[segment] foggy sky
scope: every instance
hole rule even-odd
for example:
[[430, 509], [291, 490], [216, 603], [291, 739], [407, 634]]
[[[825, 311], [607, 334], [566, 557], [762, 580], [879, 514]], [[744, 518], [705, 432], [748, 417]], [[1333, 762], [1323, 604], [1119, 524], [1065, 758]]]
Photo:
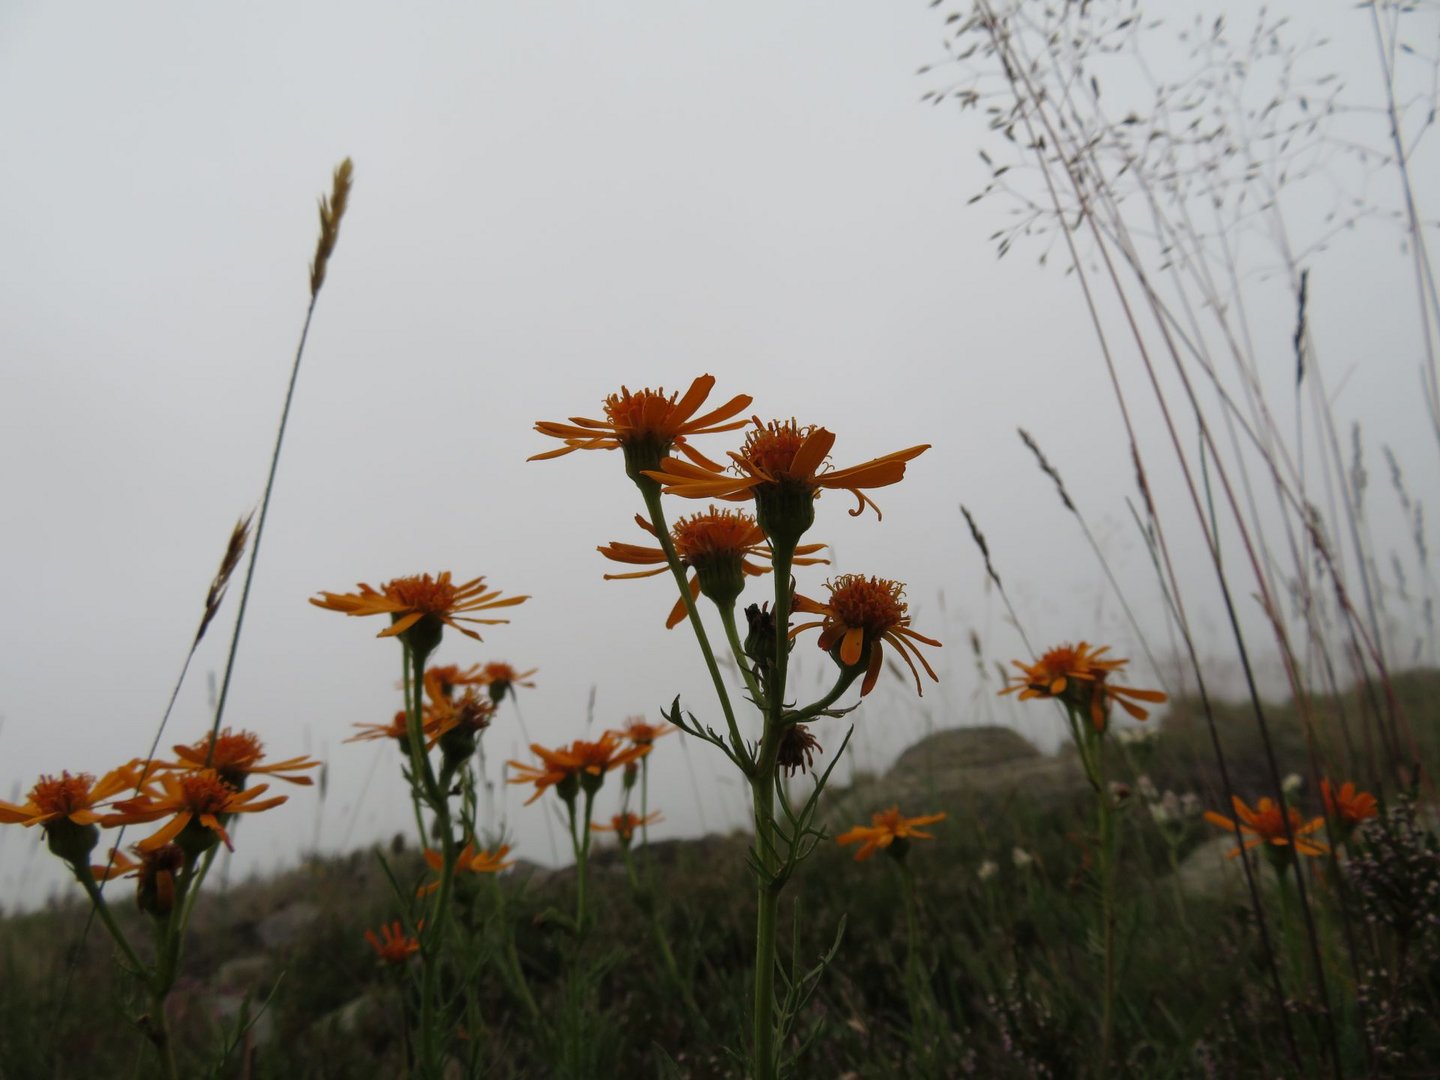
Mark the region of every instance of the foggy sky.
[[[305, 302], [318, 196], [345, 155], [355, 160], [355, 189], [307, 348], [226, 718], [261, 735], [276, 758], [309, 751], [327, 761], [327, 794], [285, 787], [292, 802], [243, 824], [231, 876], [381, 839], [409, 827], [397, 756], [388, 744], [341, 745], [356, 723], [384, 723], [400, 706], [398, 645], [373, 639], [381, 625], [314, 609], [308, 596], [441, 569], [533, 597], [477, 644], [448, 634], [437, 662], [504, 660], [540, 673], [519, 702], [530, 737], [551, 745], [584, 736], [592, 689], [596, 729], [657, 712], [677, 694], [705, 721], [720, 722], [698, 655], [684, 628], [666, 632], [669, 579], [605, 583], [597, 544], [640, 539], [631, 517], [642, 508], [616, 453], [525, 462], [554, 444], [531, 430], [535, 421], [594, 415], [619, 385], [683, 390], [699, 373], [716, 375], [716, 402], [748, 392], [761, 419], [793, 417], [834, 430], [836, 467], [928, 441], [903, 484], [874, 493], [885, 517], [850, 518], [847, 496], [824, 495], [810, 539], [833, 545], [834, 565], [799, 572], [799, 591], [819, 596], [830, 573], [867, 572], [908, 582], [915, 629], [945, 641], [923, 699], [890, 675], [855, 715], [854, 767], [877, 770], [929, 729], [1001, 721], [1053, 746], [1054, 715], [995, 699], [994, 663], [1024, 654], [958, 514], [962, 501], [976, 513], [1030, 637], [1042, 644], [1084, 638], [1139, 652], [1082, 539], [1014, 434], [1024, 426], [1050, 454], [1120, 572], [1157, 649], [1167, 642], [1159, 594], [1124, 499], [1136, 497], [1127, 448], [1075, 283], [1022, 248], [999, 262], [989, 241], [1005, 206], [967, 201], [984, 183], [981, 118], [917, 102], [930, 85], [915, 69], [939, 58], [943, 9], [873, 4], [382, 4], [116, 5], [13, 2], [0, 9], [0, 447], [5, 463], [0, 595], [9, 619], [0, 664], [0, 798], [20, 801], [41, 772], [102, 771], [148, 748], [233, 521], [258, 503]], [[1322, 343], [1338, 414], [1398, 448], [1418, 494], [1434, 493], [1435, 459], [1417, 390], [1413, 298], [1396, 232], [1383, 222], [1339, 238], [1314, 269], [1313, 336]], [[654, 751], [651, 800], [667, 817], [657, 837], [742, 825], [746, 799], [719, 753], [672, 737]], [[223, 666], [239, 583], [200, 651], [161, 745], [193, 741], [209, 729], [207, 676]], [[35, 831], [0, 827], [0, 904], [32, 902], [63, 882]], [[1292, 377], [1290, 297], [1256, 275], [1258, 330], [1280, 388]], [[507, 792], [520, 855], [551, 861], [542, 808]], [[509, 705], [486, 740], [491, 764], [526, 753]], [[1201, 566], [1193, 596], [1220, 666], [1227, 646]], [[804, 638], [795, 653], [802, 688], [818, 688], [829, 661]], [[1377, 492], [1374, 525], [1385, 544], [1403, 525]], [[715, 457], [734, 444], [717, 435], [701, 445]], [[1137, 662], [1136, 686], [1159, 678]]]

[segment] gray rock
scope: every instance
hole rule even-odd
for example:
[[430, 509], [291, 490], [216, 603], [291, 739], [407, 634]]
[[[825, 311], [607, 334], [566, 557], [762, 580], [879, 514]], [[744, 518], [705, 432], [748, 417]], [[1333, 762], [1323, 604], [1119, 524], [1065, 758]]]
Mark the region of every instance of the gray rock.
[[266, 948], [272, 950], [288, 948], [299, 940], [301, 936], [319, 921], [322, 913], [319, 905], [306, 901], [297, 901], [262, 919], [256, 926], [257, 935]]

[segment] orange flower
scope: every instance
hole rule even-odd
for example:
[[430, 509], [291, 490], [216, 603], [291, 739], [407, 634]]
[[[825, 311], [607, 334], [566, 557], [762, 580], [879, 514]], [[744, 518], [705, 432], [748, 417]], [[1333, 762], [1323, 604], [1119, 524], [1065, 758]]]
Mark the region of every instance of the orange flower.
[[[493, 852], [477, 849], [473, 841], [467, 843], [457, 857], [453, 872], [457, 875], [463, 872], [482, 874], [495, 874], [514, 865], [514, 860], [505, 861], [505, 857], [511, 850], [511, 845], [503, 844]], [[426, 849], [423, 854], [428, 867], [438, 872], [443, 869], [444, 862], [442, 852]], [[423, 886], [416, 891], [419, 896], [427, 895], [439, 889], [439, 881], [434, 881]]]
[[171, 772], [160, 776], [158, 786], [153, 785], [137, 797], [118, 802], [113, 813], [105, 816], [101, 823], [108, 826], [151, 822], [171, 814], [170, 819], [159, 831], [135, 845], [138, 852], [148, 852], [174, 840], [192, 854], [209, 846], [216, 836], [234, 850], [221, 818], [238, 813], [263, 811], [287, 801], [285, 794], [256, 803], [256, 798], [268, 789], [266, 783], [242, 792], [225, 782], [214, 768], [189, 772]]
[[490, 695], [497, 704], [506, 696], [513, 693], [514, 687], [534, 688], [535, 684], [527, 680], [536, 673], [538, 668], [518, 673], [510, 663], [498, 662], [485, 663], [482, 674], [490, 690]]
[[402, 964], [421, 949], [417, 939], [406, 934], [400, 920], [395, 920], [391, 923], [382, 926], [378, 937], [373, 930], [366, 930], [364, 936], [381, 961], [391, 964]]
[[[770, 561], [772, 554], [768, 540], [753, 516], [742, 511], [718, 510], [712, 505], [707, 512], [679, 518], [670, 532], [679, 562], [695, 571], [689, 579], [690, 596], [697, 599], [703, 590], [718, 604], [732, 603], [743, 588], [743, 578], [768, 573], [772, 567], [751, 561], [751, 557]], [[662, 548], [614, 542], [596, 549], [609, 560], [634, 565], [656, 565], [656, 569], [604, 575], [605, 580], [633, 579], [664, 574], [670, 568]], [[798, 565], [828, 563], [827, 559], [810, 557], [825, 547], [822, 543], [797, 546], [793, 562]], [[667, 629], [678, 625], [687, 615], [683, 597], [674, 604], [666, 620]], [[656, 533], [651, 522], [636, 514], [635, 522], [653, 537]]]
[[402, 635], [424, 619], [450, 627], [476, 640], [481, 640], [479, 634], [458, 624], [464, 622], [490, 625], [506, 623], [508, 619], [466, 617], [459, 613], [515, 606], [530, 598], [524, 595], [500, 599], [498, 590], [486, 591], [483, 577], [458, 585], [452, 583], [450, 572], [446, 571], [433, 578], [428, 574], [400, 578], [384, 583], [378, 591], [366, 584], [359, 584], [359, 593], [339, 594], [324, 592], [309, 601], [318, 607], [341, 612], [351, 616], [390, 615], [393, 623], [376, 636]]
[[800, 492], [816, 498], [822, 489], [845, 489], [857, 498], [857, 507], [849, 513], [856, 517], [869, 505], [881, 517], [878, 506], [861, 490], [897, 484], [904, 476], [906, 463], [929, 448], [929, 444], [918, 445], [842, 469], [831, 469], [826, 462], [836, 436], [823, 427], [800, 427], [796, 421], [763, 423], [753, 416], [754, 429], [748, 432], [741, 452], [729, 452], [735, 475], [728, 475], [711, 463], [689, 463], [668, 457], [656, 471], [645, 474], [662, 483], [664, 493], [690, 498], [724, 499], [734, 501]]
[[120, 792], [134, 789], [139, 781], [137, 762], [107, 772], [98, 782], [88, 773], [71, 774], [65, 770], [60, 776], [42, 775], [29, 793], [27, 803], [21, 806], [0, 800], [0, 823], [49, 826], [63, 819], [80, 826], [86, 826], [102, 821], [101, 815], [95, 812], [99, 806], [114, 799]]
[[360, 730], [358, 734], [343, 741], [354, 742], [391, 738], [403, 743], [408, 736], [408, 721], [407, 714], [403, 709], [395, 713], [395, 717], [389, 725], [375, 724], [352, 724]]
[[1024, 674], [1010, 677], [1015, 681], [999, 693], [1005, 694], [1020, 690], [1019, 700], [1041, 697], [1057, 698], [1066, 704], [1085, 710], [1097, 731], [1103, 732], [1107, 725], [1108, 703], [1113, 700], [1135, 719], [1144, 721], [1149, 713], [1127, 698], [1156, 704], [1168, 700], [1163, 692], [1117, 686], [1108, 682], [1108, 676], [1128, 664], [1129, 660], [1102, 658], [1110, 646], [1093, 647], [1082, 641], [1077, 646], [1065, 645], [1048, 650], [1036, 663], [1011, 662]]
[[623, 728], [618, 730], [613, 730], [607, 733], [629, 741], [632, 746], [650, 747], [657, 738], [670, 734], [679, 729], [670, 724], [653, 725], [646, 722], [642, 716], [628, 717]]
[[490, 726], [497, 707], [489, 697], [480, 697], [475, 688], [470, 686], [457, 702], [442, 697], [436, 700], [426, 710], [424, 729], [429, 738], [428, 746], [432, 747], [450, 732], [455, 731], [470, 735], [469, 749], [459, 756], [467, 757], [476, 750], [473, 739]]
[[257, 763], [265, 756], [262, 744], [257, 736], [247, 731], [233, 733], [227, 727], [221, 732], [207, 766], [211, 737], [207, 736], [192, 746], [177, 745], [172, 748], [181, 761], [171, 764], [161, 764], [162, 768], [183, 769], [187, 770], [213, 768], [224, 782], [238, 790], [243, 790], [250, 775], [258, 773], [271, 774], [276, 778], [300, 785], [311, 785], [314, 781], [309, 776], [283, 775], [297, 770], [320, 767], [320, 762], [303, 756], [263, 765]]
[[659, 811], [652, 812], [642, 817], [629, 811], [612, 816], [610, 824], [591, 823], [590, 829], [596, 832], [614, 832], [622, 846], [628, 846], [632, 840], [636, 830], [663, 819]]
[[574, 788], [568, 787], [567, 782], [579, 783], [584, 776], [600, 780], [606, 772], [637, 760], [650, 752], [650, 745], [638, 745], [623, 749], [616, 733], [607, 731], [596, 741], [577, 740], [569, 746], [551, 750], [534, 743], [530, 748], [541, 760], [542, 766], [529, 765], [512, 760], [507, 764], [518, 772], [509, 779], [509, 783], [534, 783], [536, 788], [526, 805], [538, 799], [548, 787], [559, 785], [562, 797], [573, 798]]
[[[1263, 844], [1268, 844], [1281, 853], [1288, 854], [1290, 841], [1286, 834], [1286, 820], [1288, 816], [1289, 829], [1294, 838], [1294, 850], [1301, 854], [1313, 856], [1325, 854], [1328, 850], [1325, 844], [1307, 838], [1324, 826], [1324, 818], [1317, 817], [1306, 823], [1296, 808], [1288, 807], [1284, 817], [1281, 808], [1270, 797], [1261, 797], [1253, 811], [1239, 796], [1232, 796], [1232, 804], [1238, 819], [1241, 832], [1251, 834], [1251, 838], [1244, 841], [1243, 848], [1248, 850]], [[1212, 811], [1206, 811], [1204, 817], [1210, 824], [1235, 832], [1236, 821]], [[1241, 845], [1226, 853], [1231, 859], [1241, 853]]]
[[185, 853], [177, 844], [168, 843], [150, 850], [142, 850], [138, 845], [131, 848], [141, 857], [138, 861], [112, 848], [110, 866], [92, 866], [91, 871], [96, 880], [109, 880], [123, 875], [137, 878], [137, 905], [141, 910], [156, 916], [166, 916], [173, 908], [176, 897], [176, 875], [183, 867], [186, 861]]
[[863, 861], [869, 858], [878, 850], [889, 849], [899, 841], [893, 852], [899, 856], [903, 855], [911, 838], [935, 839], [932, 834], [921, 831], [918, 827], [941, 821], [946, 817], [945, 812], [913, 818], [904, 818], [895, 805], [888, 809], [873, 813], [871, 826], [856, 826], [836, 838], [838, 844], [843, 845], [854, 843], [862, 844], [855, 856], [855, 861]]
[[1378, 816], [1377, 802], [1373, 794], [1358, 791], [1352, 781], [1346, 781], [1336, 793], [1329, 778], [1323, 778], [1321, 784], [1321, 791], [1327, 814], [1345, 827], [1352, 828], [1369, 819]]
[[462, 687], [487, 685], [488, 680], [481, 665], [477, 664], [465, 668], [452, 664], [432, 666], [426, 669], [423, 678], [425, 692], [434, 700], [451, 697], [455, 689]]
[[868, 664], [861, 690], [862, 697], [872, 690], [878, 678], [882, 662], [882, 642], [890, 642], [914, 675], [917, 692], [923, 695], [919, 674], [912, 659], [918, 660], [931, 679], [938, 682], [938, 676], [915, 647], [914, 641], [941, 648], [941, 643], [911, 630], [907, 604], [903, 601], [904, 587], [900, 582], [847, 573], [826, 584], [832, 596], [826, 605], [796, 593], [793, 605], [795, 612], [823, 615], [823, 621], [800, 624], [790, 631], [791, 637], [809, 628], [820, 627], [819, 647], [833, 653], [838, 645], [838, 659], [847, 667], [861, 663], [868, 656]]
[[673, 449], [678, 449], [693, 461], [713, 465], [687, 443], [690, 436], [734, 430], [744, 426], [744, 420], [728, 422], [752, 403], [750, 395], [737, 395], [724, 405], [695, 417], [716, 382], [708, 373], [695, 379], [683, 397], [647, 388], [633, 394], [623, 386], [619, 394], [611, 394], [604, 403], [605, 421], [571, 416], [569, 424], [543, 421], [535, 423], [536, 432], [565, 441], [564, 447], [534, 455], [528, 460], [542, 460], [562, 456], [577, 450], [609, 450], [619, 448], [625, 452], [627, 467], [633, 477], [632, 462], [643, 468], [652, 466]]

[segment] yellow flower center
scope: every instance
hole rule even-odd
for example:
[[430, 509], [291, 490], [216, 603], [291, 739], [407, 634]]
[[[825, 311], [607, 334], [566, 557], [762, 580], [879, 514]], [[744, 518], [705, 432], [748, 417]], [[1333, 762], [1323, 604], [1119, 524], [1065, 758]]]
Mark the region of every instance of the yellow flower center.
[[830, 607], [847, 627], [859, 627], [872, 634], [878, 634], [900, 625], [909, 607], [903, 600], [904, 586], [896, 581], [858, 575], [841, 575], [832, 583], [826, 583], [831, 592]]
[[42, 813], [66, 816], [77, 810], [88, 808], [90, 792], [94, 784], [94, 777], [89, 774], [72, 775], [66, 771], [58, 778], [46, 774], [41, 777], [30, 793], [30, 800]]
[[438, 581], [427, 574], [396, 579], [383, 585], [383, 592], [388, 598], [402, 604], [411, 611], [436, 615], [449, 612], [455, 601], [456, 589], [451, 583]]
[[750, 430], [747, 434], [742, 454], [755, 467], [773, 476], [788, 475], [797, 452], [811, 431], [810, 427], [801, 428], [793, 418], [787, 422], [773, 421], [764, 427]]

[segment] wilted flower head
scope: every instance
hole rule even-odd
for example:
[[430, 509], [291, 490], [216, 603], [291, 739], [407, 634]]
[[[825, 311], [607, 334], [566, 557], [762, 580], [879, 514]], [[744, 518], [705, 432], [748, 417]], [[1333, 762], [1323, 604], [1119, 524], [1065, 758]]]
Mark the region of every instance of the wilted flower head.
[[777, 766], [786, 771], [787, 775], [792, 776], [797, 772], [805, 773], [813, 767], [813, 759], [816, 752], [823, 753], [823, 749], [815, 737], [804, 724], [795, 723], [786, 728], [781, 738], [777, 758]]

